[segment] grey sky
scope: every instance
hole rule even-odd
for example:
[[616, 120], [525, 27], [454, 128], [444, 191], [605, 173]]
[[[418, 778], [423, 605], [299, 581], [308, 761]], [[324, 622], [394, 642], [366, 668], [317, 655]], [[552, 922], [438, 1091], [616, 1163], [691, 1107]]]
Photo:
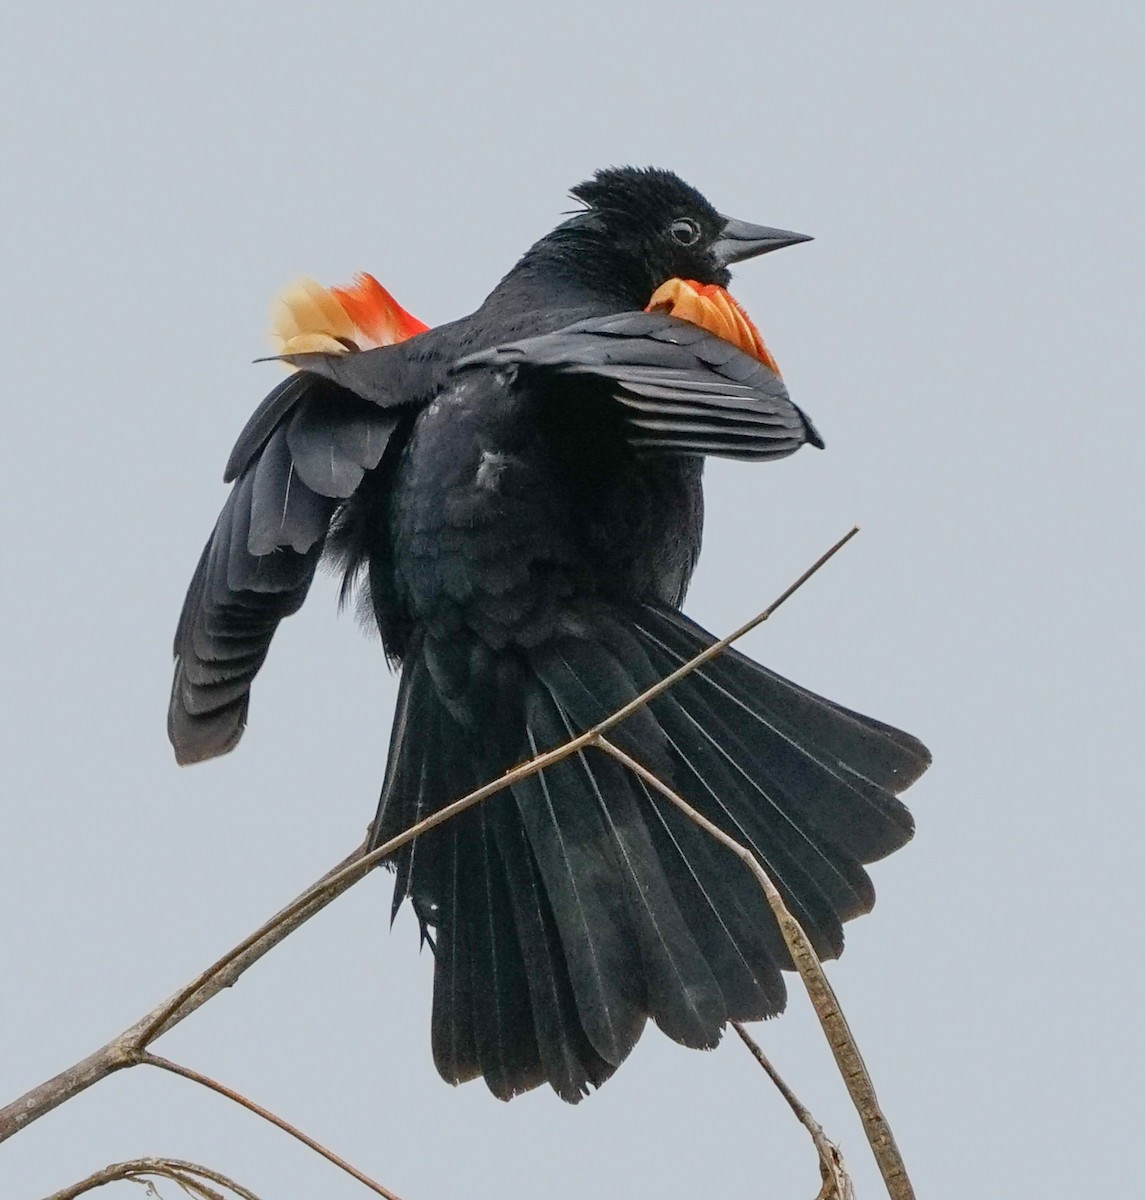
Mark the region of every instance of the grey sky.
[[[1142, 7], [1138, 4], [577, 4], [557, 16], [539, 5], [205, 4], [26, 4], [6, 11], [0, 65], [5, 134], [0, 182], [5, 506], [3, 830], [0, 846], [0, 1101], [74, 1061], [139, 1016], [357, 844], [377, 800], [395, 687], [378, 650], [336, 606], [329, 579], [283, 629], [256, 687], [247, 739], [232, 757], [180, 772], [163, 735], [171, 634], [188, 576], [224, 495], [220, 471], [233, 437], [278, 373], [249, 361], [264, 350], [266, 306], [275, 290], [301, 272], [331, 283], [368, 268], [429, 323], [466, 313], [567, 205], [565, 190], [598, 166], [622, 161], [673, 167], [736, 216], [814, 233], [816, 242], [742, 267], [734, 286], [829, 445], [773, 466], [711, 465], [706, 550], [687, 611], [719, 633], [753, 613], [856, 520], [863, 535], [747, 648], [799, 682], [923, 736], [937, 763], [908, 797], [920, 828], [914, 844], [875, 869], [877, 910], [848, 929], [848, 954], [830, 969], [923, 1197], [1125, 1195], [1141, 1114], [1141, 594]], [[575, 1110], [543, 1090], [502, 1106], [478, 1082], [452, 1091], [433, 1072], [428, 1035], [431, 964], [407, 911], [388, 932], [389, 877], [366, 881], [159, 1045], [278, 1110], [411, 1200], [521, 1196], [812, 1196], [817, 1175], [803, 1135], [735, 1040], [708, 1055], [682, 1050], [651, 1029], [611, 1083]], [[162, 1152], [214, 1164], [270, 1199], [361, 1197], [359, 1186], [254, 1118], [182, 1081], [138, 1070], [113, 1078], [0, 1148], [0, 1195], [31, 1200], [115, 1159]], [[864, 1142], [806, 1004], [797, 991], [790, 1014], [756, 1030], [769, 1053], [846, 1153], [862, 1196], [879, 1194]]]

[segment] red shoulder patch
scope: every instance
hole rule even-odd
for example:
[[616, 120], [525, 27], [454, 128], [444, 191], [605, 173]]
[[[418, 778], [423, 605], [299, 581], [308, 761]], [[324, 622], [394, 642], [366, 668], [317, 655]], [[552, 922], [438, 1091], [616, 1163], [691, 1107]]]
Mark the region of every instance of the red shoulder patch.
[[364, 334], [369, 344], [360, 345], [360, 349], [396, 344], [430, 328], [401, 307], [387, 290], [369, 273], [361, 273], [355, 276], [354, 284], [345, 288], [333, 287], [329, 289], [355, 326]]
[[751, 319], [735, 299], [722, 287], [674, 277], [657, 289], [646, 307], [646, 312], [663, 312], [694, 324], [731, 343], [761, 361], [776, 375], [780, 375], [778, 366]]

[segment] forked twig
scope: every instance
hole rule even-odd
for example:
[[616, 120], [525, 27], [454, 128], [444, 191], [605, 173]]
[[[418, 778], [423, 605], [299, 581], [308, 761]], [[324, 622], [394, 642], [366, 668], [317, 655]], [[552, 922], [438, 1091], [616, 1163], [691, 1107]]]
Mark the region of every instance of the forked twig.
[[[848, 532], [767, 607], [733, 633], [720, 640], [586, 732], [534, 758], [449, 805], [370, 851], [367, 841], [322, 878], [180, 990], [103, 1047], [0, 1111], [0, 1142], [114, 1071], [146, 1063], [171, 1071], [230, 1098], [300, 1140], [382, 1196], [395, 1200], [395, 1195], [274, 1114], [207, 1076], [149, 1052], [148, 1046], [223, 989], [230, 986], [261, 957], [402, 846], [508, 786], [595, 745], [618, 758], [740, 856], [752, 868], [768, 896], [829, 1038], [839, 1037], [841, 1049], [831, 1042], [854, 1098], [857, 1093], [843, 1061], [856, 1065], [870, 1103], [863, 1122], [881, 1118], [860, 1058], [808, 941], [754, 857], [692, 810], [666, 786], [612, 744], [602, 735], [765, 621], [858, 532], [857, 526]], [[877, 1155], [887, 1156], [886, 1144], [898, 1155], [888, 1131], [877, 1141], [867, 1128]], [[908, 1181], [905, 1190], [890, 1188], [895, 1200], [913, 1198]], [[807, 966], [797, 948], [804, 946], [813, 966]], [[898, 1159], [898, 1177], [907, 1181]], [[65, 1200], [66, 1192], [51, 1200]]]
[[854, 1200], [853, 1187], [837, 1146], [827, 1138], [821, 1126], [797, 1097], [760, 1047], [740, 1022], [731, 1022], [736, 1033], [771, 1080], [800, 1122], [809, 1132], [819, 1158], [822, 1188], [816, 1200]]
[[737, 856], [750, 869], [760, 885], [775, 916], [785, 943], [803, 982], [862, 1124], [892, 1200], [915, 1200], [915, 1194], [890, 1127], [878, 1103], [873, 1084], [839, 1004], [807, 935], [786, 906], [778, 890], [754, 854], [707, 819], [649, 770], [606, 738], [597, 735], [594, 744], [626, 767], [673, 804], [690, 819]]
[[151, 1178], [163, 1178], [173, 1181], [198, 1200], [225, 1200], [223, 1194], [214, 1188], [220, 1188], [241, 1200], [259, 1200], [258, 1196], [247, 1188], [219, 1172], [207, 1167], [189, 1161], [159, 1157], [149, 1157], [112, 1164], [76, 1183], [54, 1193], [44, 1200], [73, 1200], [86, 1193], [114, 1182], [123, 1181], [142, 1182]]
[[[363, 877], [379, 862], [421, 835], [514, 783], [527, 778], [574, 755], [733, 644], [765, 621], [859, 532], [857, 525], [840, 539], [762, 611], [732, 633], [719, 640], [584, 733], [547, 752], [542, 753], [443, 808], [367, 853], [365, 845], [285, 908], [260, 929], [256, 930], [137, 1026], [141, 1026], [140, 1044], [144, 1046], [177, 1023], [222, 987], [229, 986], [240, 972], [229, 971], [243, 956], [257, 948], [269, 934], [303, 913], [306, 920]], [[0, 1142], [4, 1138], [3, 1114], [0, 1110]]]
[[149, 1043], [175, 1026], [224, 988], [232, 986], [245, 971], [282, 940], [365, 876], [377, 863], [417, 837], [508, 786], [573, 755], [759, 625], [769, 617], [859, 532], [854, 526], [767, 607], [733, 633], [721, 639], [590, 730], [555, 749], [543, 753], [435, 813], [368, 853], [366, 842], [323, 877], [185, 986], [112, 1040], [76, 1064], [35, 1087], [0, 1111], [0, 1143], [113, 1072], [140, 1064]]
[[142, 1063], [157, 1067], [201, 1085], [231, 1100], [285, 1132], [351, 1176], [385, 1200], [402, 1200], [398, 1196], [286, 1120], [240, 1093], [209, 1076], [148, 1051], [143, 1054]]

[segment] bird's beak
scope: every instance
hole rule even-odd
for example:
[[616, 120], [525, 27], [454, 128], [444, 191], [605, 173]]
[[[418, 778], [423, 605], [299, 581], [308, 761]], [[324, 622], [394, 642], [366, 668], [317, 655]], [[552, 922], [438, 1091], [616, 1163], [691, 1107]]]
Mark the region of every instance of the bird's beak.
[[726, 266], [782, 248], [811, 240], [810, 235], [752, 224], [728, 216], [717, 240], [713, 243], [712, 251], [721, 265]]

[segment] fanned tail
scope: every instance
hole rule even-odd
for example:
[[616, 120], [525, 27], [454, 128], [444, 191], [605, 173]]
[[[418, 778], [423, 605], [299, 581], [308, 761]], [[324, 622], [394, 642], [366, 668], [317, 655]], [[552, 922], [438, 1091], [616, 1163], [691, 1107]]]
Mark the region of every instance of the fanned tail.
[[[634, 1046], [649, 1016], [678, 1043], [703, 1048], [715, 1046], [727, 1021], [765, 1018], [783, 1010], [789, 956], [758, 885], [737, 859], [611, 758], [590, 748], [504, 790], [396, 854], [395, 909], [409, 897], [424, 928], [433, 928], [436, 963], [432, 1032], [436, 1065], [454, 1083], [483, 1075], [493, 1093], [504, 1099], [545, 1082], [572, 1103], [606, 1080]], [[842, 922], [871, 909], [875, 894], [863, 867], [908, 841], [914, 824], [896, 795], [924, 771], [930, 756], [915, 738], [815, 696], [731, 650], [696, 671], [613, 731], [615, 741], [758, 856], [824, 958], [842, 952]], [[596, 609], [577, 631], [531, 649], [494, 653], [474, 642], [420, 638], [407, 655], [374, 845], [535, 754], [555, 747], [606, 716], [715, 640], [678, 612], [648, 605], [632, 613]]]

